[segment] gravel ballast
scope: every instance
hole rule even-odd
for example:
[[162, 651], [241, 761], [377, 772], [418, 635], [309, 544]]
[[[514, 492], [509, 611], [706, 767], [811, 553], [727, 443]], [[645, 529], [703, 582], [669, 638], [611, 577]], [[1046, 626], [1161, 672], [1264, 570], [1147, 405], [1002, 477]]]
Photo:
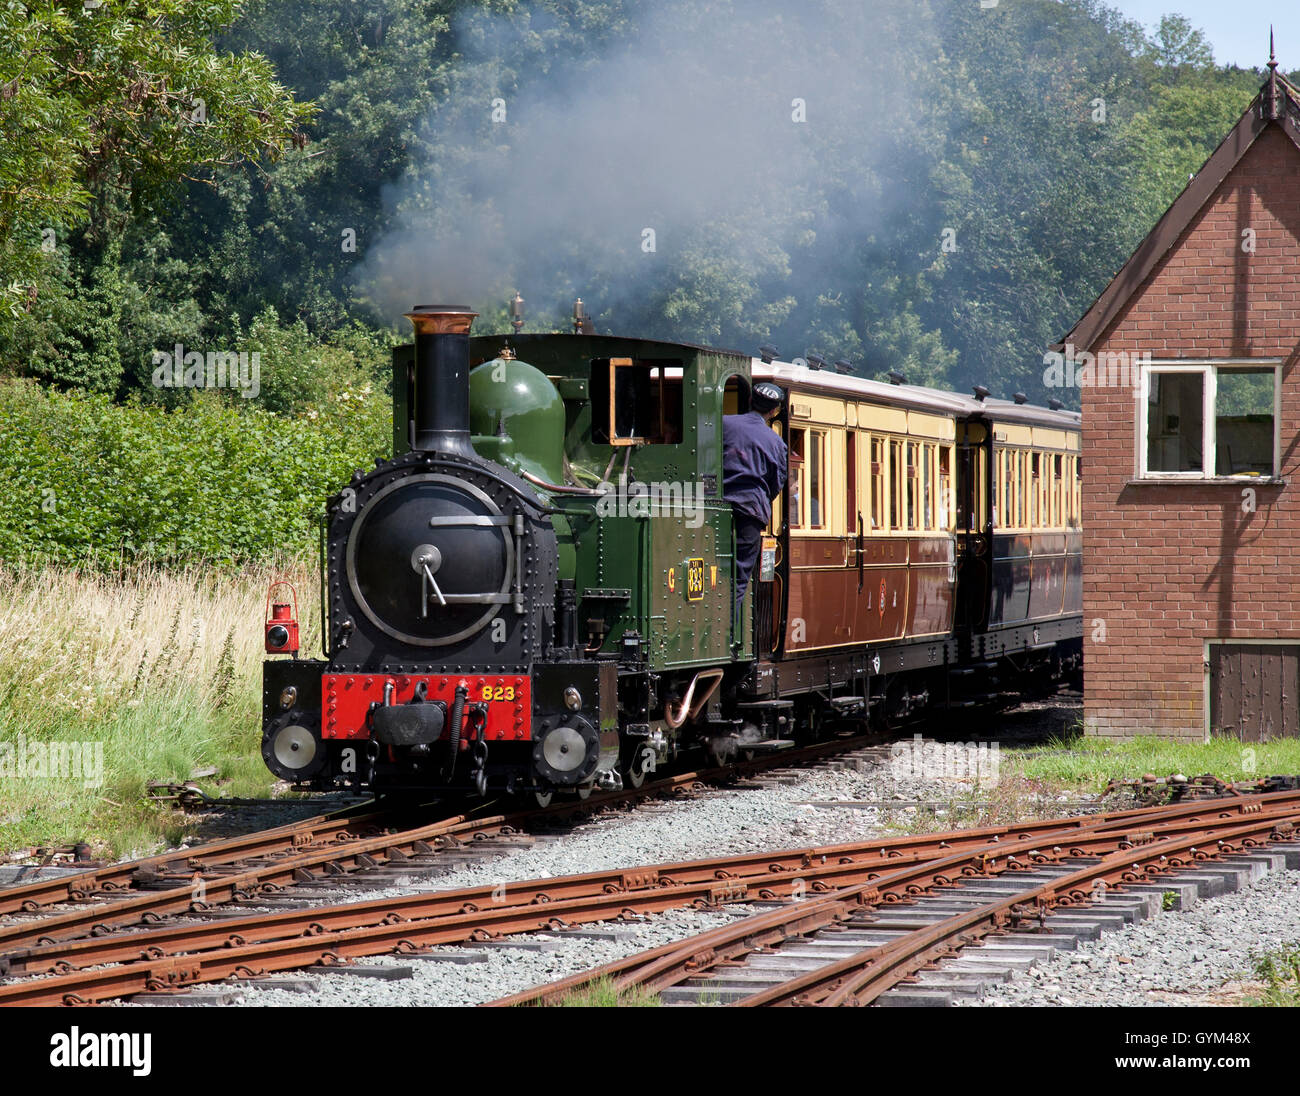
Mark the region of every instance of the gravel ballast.
[[1215, 994], [1218, 988], [1250, 977], [1254, 956], [1300, 940], [1300, 870], [1272, 872], [1251, 887], [1200, 902], [1188, 912], [1168, 911], [1062, 953], [1008, 982], [991, 987], [982, 999], [955, 1003], [979, 1006], [1166, 1006], [1240, 1003], [1238, 993]]
[[[957, 807], [976, 799], [1008, 807], [1007, 787], [983, 788], [904, 756], [855, 769], [813, 768], [800, 772], [797, 782], [723, 791], [708, 790], [696, 798], [653, 801], [625, 813], [605, 812], [560, 834], [539, 834], [535, 846], [512, 850], [431, 878], [415, 876], [372, 889], [345, 887], [333, 901], [363, 900], [765, 850], [834, 844], [987, 822]], [[1300, 872], [1276, 872], [1249, 889], [1202, 902], [1186, 913], [1169, 912], [1084, 944], [989, 990], [983, 1000], [960, 1003], [996, 1005], [1134, 1005], [1206, 1003], [1206, 993], [1251, 970], [1253, 954], [1300, 938]], [[248, 1006], [443, 1006], [479, 1004], [726, 924], [736, 914], [754, 911], [743, 906], [730, 911], [685, 909], [626, 922], [591, 925], [576, 934], [512, 938], [524, 944], [434, 949], [444, 960], [382, 955], [357, 961], [366, 967], [401, 968], [402, 978], [383, 980], [311, 969], [286, 975], [309, 992], [247, 984], [232, 990], [236, 1003]], [[1019, 817], [1053, 817], [1124, 805], [1060, 796], [1020, 800]], [[810, 805], [834, 800], [857, 801], [853, 809]], [[934, 810], [907, 805], [914, 802], [940, 805]]]
[[[918, 808], [826, 808], [807, 805], [810, 800], [944, 801], [978, 792], [973, 783], [945, 778], [912, 777], [910, 756], [902, 766], [886, 761], [863, 769], [808, 769], [797, 783], [723, 792], [709, 791], [697, 798], [653, 802], [622, 815], [607, 813], [556, 838], [413, 884], [347, 893], [356, 900], [466, 887], [756, 851], [867, 840], [891, 832], [885, 824], [906, 825], [917, 816]], [[588, 926], [595, 937], [554, 938], [542, 949], [495, 947], [471, 949], [487, 960], [463, 964], [383, 956], [359, 961], [368, 966], [410, 966], [413, 977], [392, 982], [324, 973], [318, 968], [300, 974], [320, 983], [319, 993], [250, 988], [240, 990], [243, 1005], [302, 1007], [306, 1005], [463, 1005], [480, 1003], [725, 924], [731, 919], [724, 912], [687, 909], [646, 918], [638, 922]], [[941, 807], [924, 828], [950, 828], [954, 823]]]

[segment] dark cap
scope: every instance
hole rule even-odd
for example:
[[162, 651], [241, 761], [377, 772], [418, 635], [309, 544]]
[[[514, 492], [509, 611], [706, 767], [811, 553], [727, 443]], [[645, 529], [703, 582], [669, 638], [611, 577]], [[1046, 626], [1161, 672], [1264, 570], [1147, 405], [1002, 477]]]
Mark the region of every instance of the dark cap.
[[765, 413], [782, 404], [785, 399], [785, 393], [776, 385], [769, 382], [761, 382], [753, 388], [752, 404], [753, 408], [761, 413]]

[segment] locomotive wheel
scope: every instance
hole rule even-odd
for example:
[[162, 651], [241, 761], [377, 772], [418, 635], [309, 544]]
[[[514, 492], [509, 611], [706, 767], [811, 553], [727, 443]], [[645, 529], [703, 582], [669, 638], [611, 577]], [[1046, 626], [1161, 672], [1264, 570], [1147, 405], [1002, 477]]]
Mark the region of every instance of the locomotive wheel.
[[648, 745], [634, 743], [630, 749], [626, 748], [622, 751], [619, 768], [625, 786], [635, 790], [642, 787], [651, 768], [651, 759], [653, 752]]

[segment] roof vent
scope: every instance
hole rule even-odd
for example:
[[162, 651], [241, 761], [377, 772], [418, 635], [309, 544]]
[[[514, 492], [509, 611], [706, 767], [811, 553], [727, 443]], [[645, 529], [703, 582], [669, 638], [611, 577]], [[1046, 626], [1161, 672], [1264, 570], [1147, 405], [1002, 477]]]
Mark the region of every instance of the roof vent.
[[854, 372], [854, 368], [851, 362], [845, 359], [838, 359], [833, 363], [836, 371], [843, 374], [850, 374]]
[[1022, 392], [1017, 392], [1013, 394], [1013, 401], [1018, 405], [1022, 405], [1027, 403], [1028, 399], [1027, 395]]
[[977, 385], [972, 388], [975, 398], [982, 403], [990, 394], [990, 390], [984, 386], [980, 385]]
[[892, 371], [887, 374], [887, 378], [892, 385], [902, 385], [907, 383], [905, 376], [897, 372]]
[[1054, 411], [1058, 411], [1062, 409], [1064, 405], [1060, 400], [1053, 398], [1048, 400], [1048, 408]]
[[758, 348], [760, 357], [763, 364], [772, 364], [778, 355], [778, 349], [769, 345], [763, 345]]
[[827, 364], [826, 359], [814, 354], [808, 354], [806, 359], [810, 368], [816, 370], [820, 370], [825, 368]]

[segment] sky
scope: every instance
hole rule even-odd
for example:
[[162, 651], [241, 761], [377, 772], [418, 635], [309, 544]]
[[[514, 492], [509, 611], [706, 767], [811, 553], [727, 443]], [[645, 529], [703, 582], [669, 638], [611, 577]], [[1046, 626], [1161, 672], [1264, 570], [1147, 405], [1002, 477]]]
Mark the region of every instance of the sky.
[[1269, 25], [1274, 27], [1279, 67], [1284, 71], [1300, 70], [1300, 5], [1275, 0], [1132, 0], [1103, 0], [1107, 4], [1152, 30], [1164, 13], [1182, 14], [1206, 34], [1213, 47], [1216, 61], [1221, 64], [1260, 67], [1267, 62]]

